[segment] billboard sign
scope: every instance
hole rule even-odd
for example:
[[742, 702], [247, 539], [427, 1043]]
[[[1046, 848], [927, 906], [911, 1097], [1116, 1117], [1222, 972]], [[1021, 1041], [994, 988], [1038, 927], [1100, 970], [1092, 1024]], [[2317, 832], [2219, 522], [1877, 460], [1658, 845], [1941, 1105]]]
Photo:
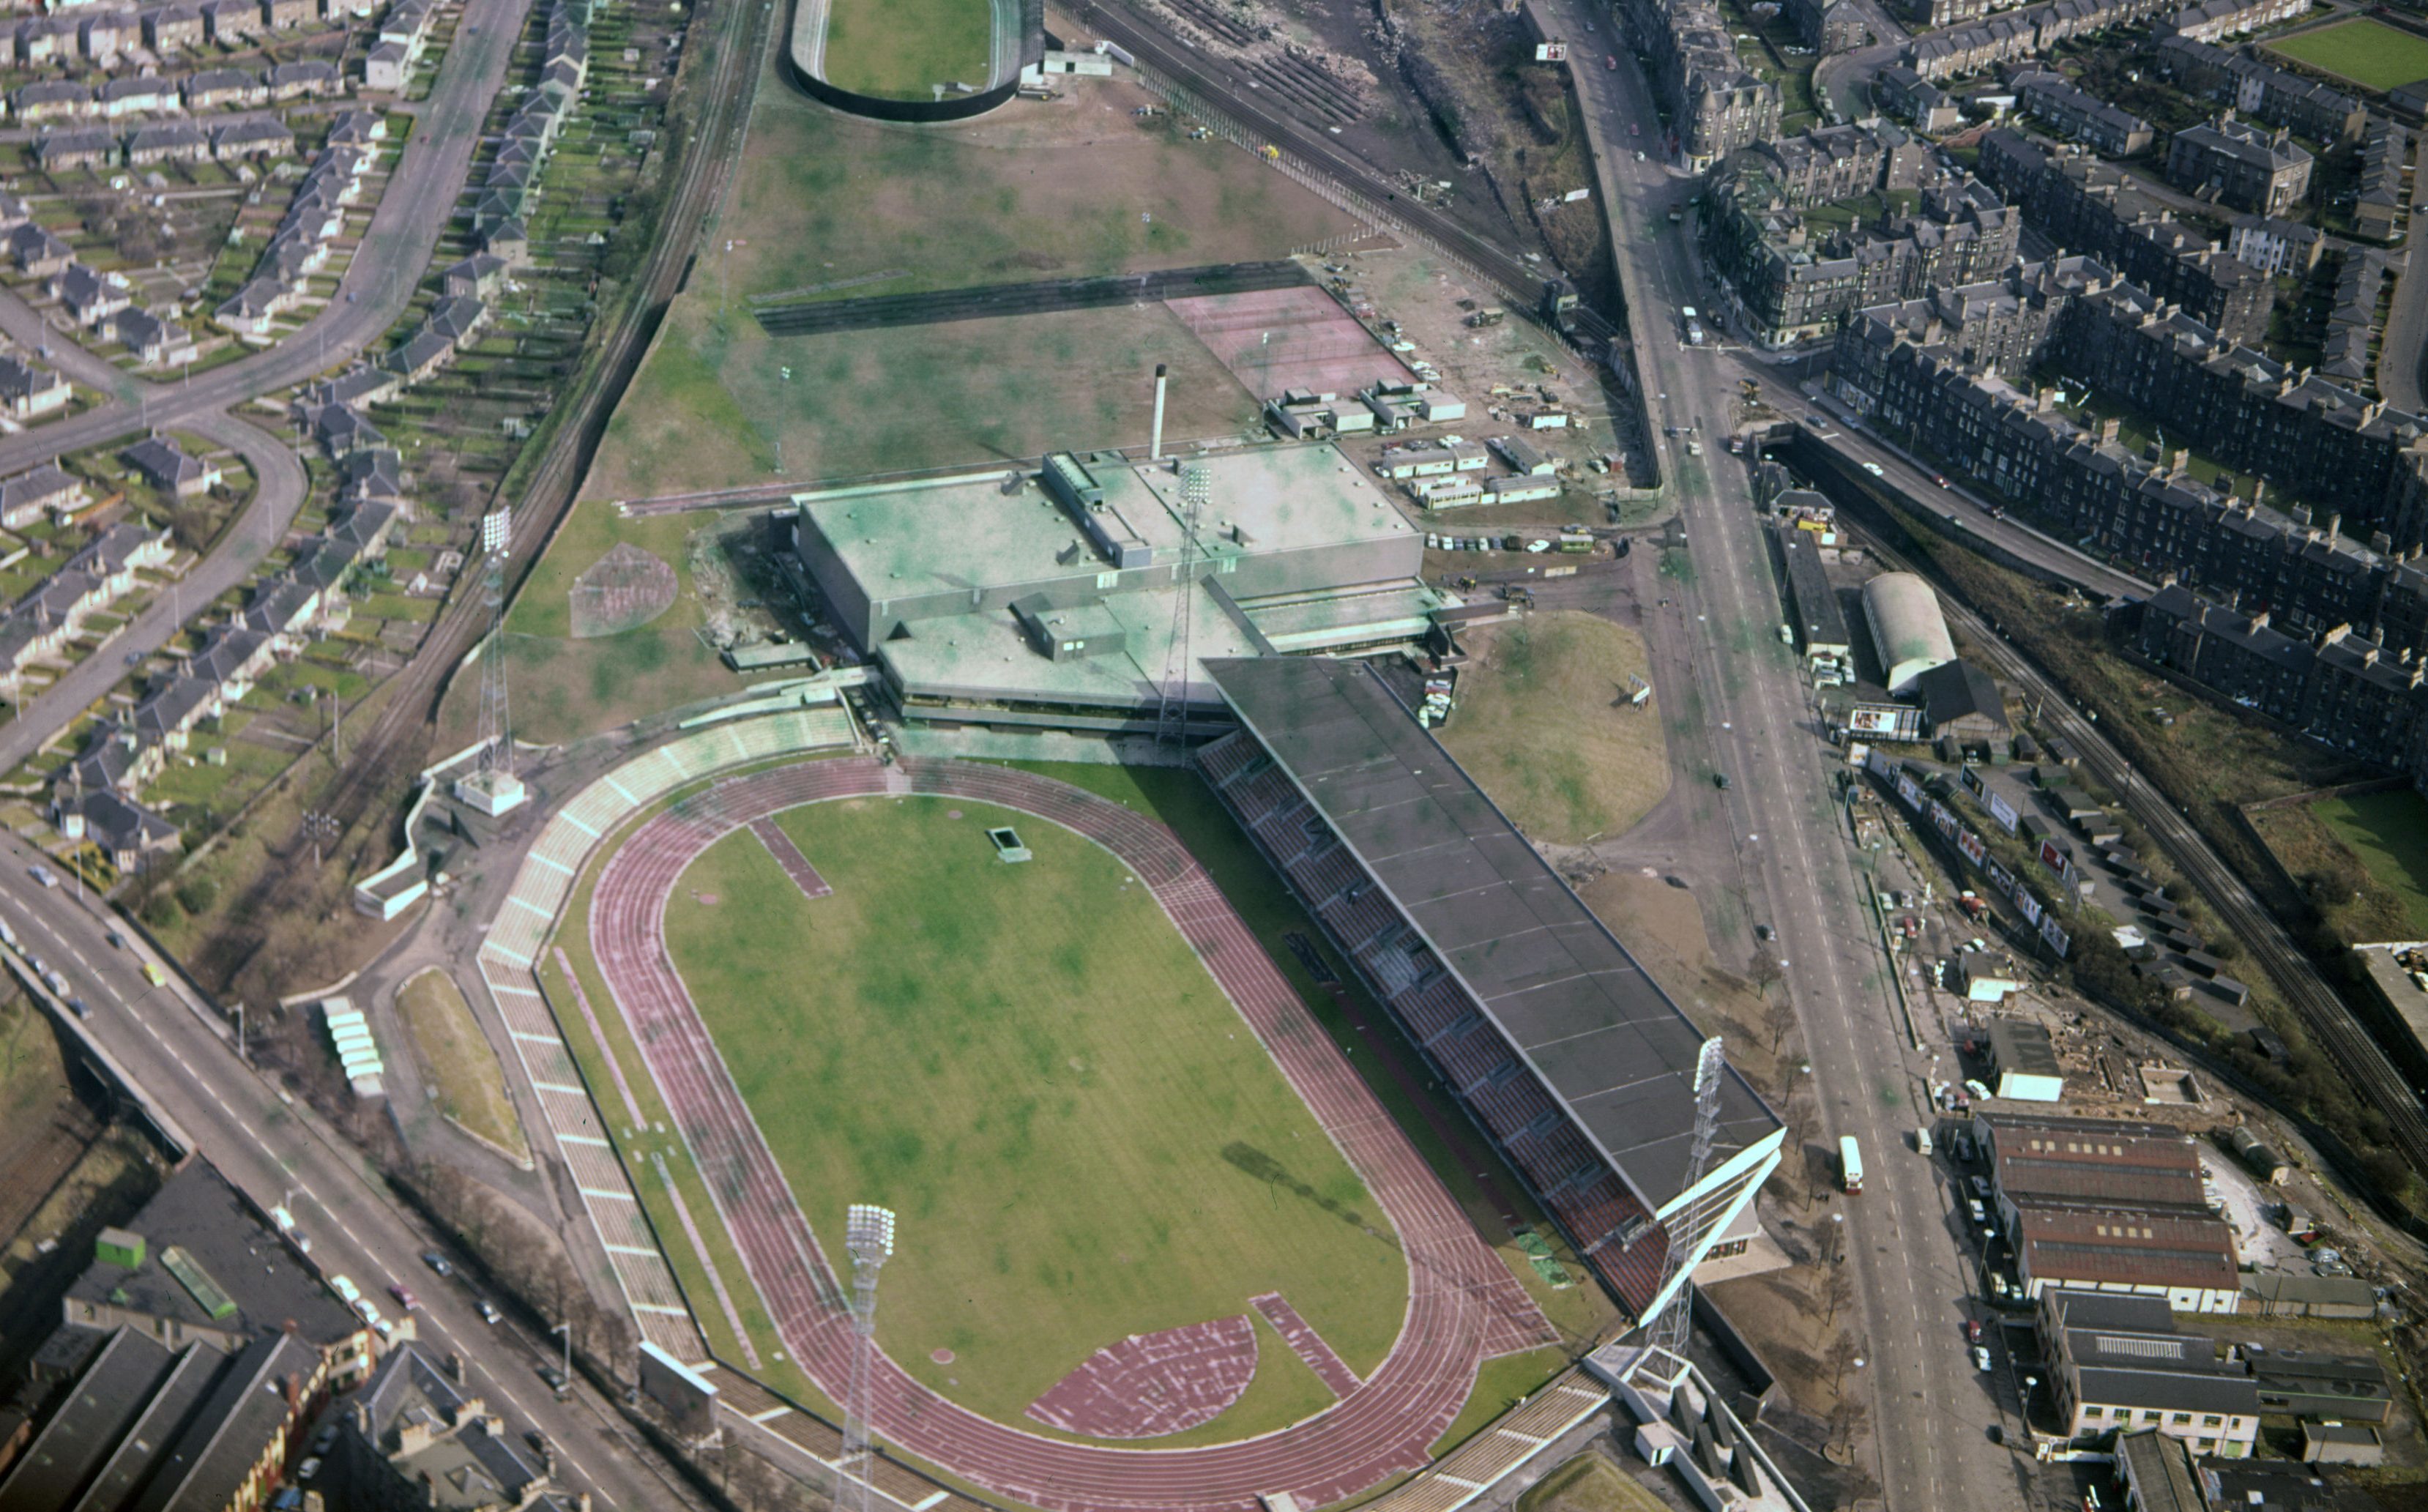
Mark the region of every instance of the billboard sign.
[[1957, 842], [1960, 849], [1968, 861], [1977, 867], [1985, 865], [1987, 861], [1986, 844], [1969, 829], [1960, 833]]
[[2016, 832], [2020, 816], [2018, 812], [2003, 795], [1993, 793], [1988, 796], [1988, 806], [1992, 816], [2010, 834]]
[[1563, 62], [1568, 59], [1568, 44], [1564, 41], [1548, 41], [1536, 43], [1534, 50], [1534, 60], [1538, 62]]
[[2015, 887], [2015, 880], [2012, 874], [1994, 859], [1984, 863], [1984, 871], [1993, 889], [2000, 893], [2011, 893]]
[[2044, 911], [2036, 896], [2019, 881], [2012, 892], [2013, 900], [2027, 923], [2037, 925], [2042, 917]]
[[1909, 774], [1901, 772], [1896, 776], [1896, 790], [1901, 799], [1911, 808], [1919, 812], [1924, 802], [1924, 795]]
[[2056, 915], [2052, 913], [2041, 920], [2041, 935], [2052, 946], [2059, 958], [2063, 959], [2067, 956], [2070, 941], [2068, 934], [2059, 925]]
[[1920, 711], [1910, 706], [1894, 704], [1858, 704], [1849, 709], [1848, 727], [1852, 732], [1880, 739], [1907, 741], [1918, 740], [1920, 736]]
[[2043, 865], [2060, 877], [2066, 876], [2069, 865], [2069, 859], [2054, 838], [2043, 838], [2039, 850], [2039, 859]]

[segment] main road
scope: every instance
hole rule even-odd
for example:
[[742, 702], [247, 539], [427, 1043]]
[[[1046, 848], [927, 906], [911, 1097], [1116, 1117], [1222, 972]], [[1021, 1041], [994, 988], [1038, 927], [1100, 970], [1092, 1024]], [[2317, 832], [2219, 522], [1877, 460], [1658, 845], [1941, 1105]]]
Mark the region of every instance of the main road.
[[535, 1373], [557, 1355], [553, 1341], [511, 1321], [488, 1326], [476, 1310], [477, 1294], [462, 1280], [441, 1281], [418, 1257], [445, 1246], [413, 1215], [389, 1197], [377, 1172], [304, 1104], [290, 1100], [238, 1060], [225, 1025], [172, 974], [156, 988], [141, 973], [149, 956], [137, 939], [113, 947], [100, 905], [67, 889], [21, 885], [39, 855], [10, 834], [0, 840], [0, 863], [12, 881], [0, 913], [11, 922], [25, 948], [62, 973], [90, 1011], [84, 1027], [221, 1173], [263, 1208], [285, 1203], [313, 1242], [312, 1259], [325, 1273], [345, 1273], [373, 1297], [397, 1281], [419, 1294], [414, 1320], [420, 1339], [463, 1357], [477, 1392], [516, 1428], [543, 1431], [558, 1456], [560, 1479], [590, 1493], [603, 1509], [692, 1506], [690, 1494], [657, 1471], [658, 1457], [633, 1439], [613, 1408], [582, 1384], [560, 1402]]
[[[1974, 1292], [1973, 1251], [1960, 1204], [1937, 1165], [1910, 1147], [1946, 1047], [1914, 1032], [1900, 1014], [1868, 900], [1869, 886], [1839, 834], [1819, 728], [1793, 659], [1775, 638], [1782, 616], [1764, 534], [1745, 474], [1715, 445], [1729, 429], [1740, 374], [1732, 364], [1678, 339], [1677, 310], [1711, 306], [1685, 234], [1666, 218], [1696, 188], [1654, 158], [1636, 161], [1632, 143], [1653, 141], [1654, 105], [1637, 69], [1576, 69], [1633, 326], [1639, 383], [1685, 538], [1681, 559], [1664, 566], [1671, 616], [1655, 616], [1655, 640], [1677, 666], [1669, 679], [1673, 767], [1711, 797], [1695, 804], [1704, 824], [1726, 827], [1747, 917], [1711, 919], [1721, 954], [1756, 949], [1753, 923], [1769, 922], [1810, 1055], [1827, 1147], [1849, 1134], [1868, 1152], [1866, 1192], [1842, 1204], [1867, 1364], [1849, 1387], [1869, 1386], [1876, 1469], [1890, 1512], [2023, 1505], [2033, 1496], [2029, 1466], [1989, 1442], [1990, 1424], [2014, 1425], [2006, 1374], [1977, 1372], [1963, 1339], [1965, 1319], [1990, 1316]], [[1583, 0], [1550, 0], [1570, 36], [1610, 13]], [[1656, 433], [1692, 426], [1714, 446], [1701, 458]]]

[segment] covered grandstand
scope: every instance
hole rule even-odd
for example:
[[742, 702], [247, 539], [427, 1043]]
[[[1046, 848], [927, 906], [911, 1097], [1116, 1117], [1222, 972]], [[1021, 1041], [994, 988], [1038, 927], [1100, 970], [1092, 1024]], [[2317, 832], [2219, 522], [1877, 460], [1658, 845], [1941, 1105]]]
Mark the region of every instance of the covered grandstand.
[[1723, 1086], [1718, 1141], [1701, 1179], [1690, 1179], [1696, 1060], [1703, 1037], [1363, 662], [1319, 657], [1210, 660], [1205, 667], [1242, 728], [1199, 750], [1207, 781], [1615, 1294], [1639, 1317], [1662, 1306], [1671, 1243], [1703, 1259], [1780, 1159], [1781, 1123], [1732, 1070]]

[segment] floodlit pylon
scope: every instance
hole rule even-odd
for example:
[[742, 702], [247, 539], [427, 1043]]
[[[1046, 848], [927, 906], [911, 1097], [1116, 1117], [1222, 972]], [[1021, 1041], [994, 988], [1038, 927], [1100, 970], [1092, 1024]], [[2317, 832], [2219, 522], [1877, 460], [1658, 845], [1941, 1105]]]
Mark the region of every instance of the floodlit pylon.
[[874, 1323], [879, 1271], [894, 1251], [895, 1215], [892, 1210], [866, 1203], [848, 1207], [845, 1245], [853, 1266], [853, 1340], [844, 1439], [838, 1470], [845, 1478], [836, 1504], [867, 1512], [875, 1505], [874, 1477], [877, 1465], [869, 1427], [873, 1405]]
[[1687, 1231], [1695, 1192], [1707, 1174], [1717, 1135], [1721, 1084], [1725, 1069], [1724, 1042], [1716, 1035], [1704, 1041], [1698, 1059], [1694, 1087], [1695, 1120], [1683, 1191], [1690, 1194], [1687, 1206], [1682, 1208], [1664, 1260], [1662, 1290], [1670, 1292], [1667, 1301], [1648, 1330], [1650, 1344], [1682, 1359], [1691, 1328], [1692, 1280], [1684, 1274], [1695, 1236]]
[[504, 579], [511, 536], [511, 509], [502, 507], [484, 515], [482, 525], [484, 601], [489, 611], [490, 624], [483, 653], [478, 737], [481, 743], [477, 767], [512, 775], [513, 754], [503, 629], [506, 598]]
[[1191, 649], [1194, 588], [1200, 560], [1199, 533], [1211, 485], [1210, 470], [1201, 464], [1185, 464], [1180, 470], [1180, 489], [1183, 511], [1182, 562], [1157, 717], [1157, 742], [1185, 743], [1188, 720], [1189, 682], [1193, 668]]

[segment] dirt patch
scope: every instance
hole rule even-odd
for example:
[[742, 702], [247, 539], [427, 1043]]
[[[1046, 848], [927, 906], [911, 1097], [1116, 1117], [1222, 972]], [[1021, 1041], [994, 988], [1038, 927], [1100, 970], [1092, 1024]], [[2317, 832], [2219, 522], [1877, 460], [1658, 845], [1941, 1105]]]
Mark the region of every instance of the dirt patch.
[[1350, 395], [1380, 381], [1409, 382], [1414, 376], [1330, 295], [1317, 288], [1304, 288], [1247, 294], [1211, 295], [1170, 301], [1166, 307], [1203, 342], [1251, 395], [1268, 401], [1291, 388]]
[[568, 595], [569, 633], [577, 640], [615, 634], [647, 624], [672, 606], [678, 590], [675, 569], [661, 559], [627, 542], [620, 543], [575, 579]]
[[1473, 659], [1460, 680], [1458, 710], [1441, 736], [1443, 744], [1529, 837], [1556, 844], [1578, 845], [1632, 828], [1668, 791], [1669, 772], [1656, 698], [1630, 703], [1649, 667], [1641, 635], [1607, 620], [1579, 613], [1546, 613], [1474, 632], [1468, 641]]

